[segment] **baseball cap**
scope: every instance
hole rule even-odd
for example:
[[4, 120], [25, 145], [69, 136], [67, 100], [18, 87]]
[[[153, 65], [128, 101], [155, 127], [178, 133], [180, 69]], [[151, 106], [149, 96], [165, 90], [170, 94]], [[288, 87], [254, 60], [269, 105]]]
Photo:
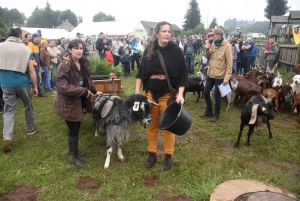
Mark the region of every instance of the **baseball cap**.
[[222, 35], [223, 34], [223, 30], [219, 28], [215, 28], [212, 32], [214, 34], [218, 34]]
[[235, 28], [239, 30], [240, 28], [241, 27], [237, 27]]
[[34, 33], [33, 35], [32, 33], [32, 38], [39, 37], [40, 37], [40, 34], [36, 33]]

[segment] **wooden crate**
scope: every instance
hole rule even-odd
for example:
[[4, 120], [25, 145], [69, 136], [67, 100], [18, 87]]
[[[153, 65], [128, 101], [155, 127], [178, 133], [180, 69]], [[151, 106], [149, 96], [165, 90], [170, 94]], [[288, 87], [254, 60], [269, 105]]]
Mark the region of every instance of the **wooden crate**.
[[[119, 79], [114, 79], [114, 88], [113, 87], [113, 81], [110, 79], [106, 79], [108, 80], [92, 80], [93, 85], [94, 84], [98, 91], [100, 91], [105, 94], [114, 95], [114, 89], [115, 87], [115, 95], [121, 97], [121, 80]], [[94, 102], [95, 98], [96, 97], [92, 97], [92, 102]]]

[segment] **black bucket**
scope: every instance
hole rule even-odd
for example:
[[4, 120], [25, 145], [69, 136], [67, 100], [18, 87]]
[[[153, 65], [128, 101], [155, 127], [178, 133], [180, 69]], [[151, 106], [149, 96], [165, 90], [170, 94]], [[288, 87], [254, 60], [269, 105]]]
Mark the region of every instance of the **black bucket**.
[[184, 109], [181, 103], [179, 105], [175, 100], [173, 103], [169, 104], [162, 114], [159, 121], [159, 128], [162, 130], [166, 130], [173, 133], [177, 135], [182, 135], [186, 133], [189, 129], [191, 126], [192, 122], [192, 118], [190, 114]]

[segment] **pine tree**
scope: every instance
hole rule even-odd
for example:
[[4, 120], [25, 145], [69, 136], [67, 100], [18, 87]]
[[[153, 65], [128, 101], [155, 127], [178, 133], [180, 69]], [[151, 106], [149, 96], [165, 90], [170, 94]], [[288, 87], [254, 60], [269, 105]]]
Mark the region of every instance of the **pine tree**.
[[264, 16], [268, 19], [270, 20], [272, 15], [276, 15], [278, 16], [283, 15], [288, 11], [290, 7], [287, 6], [288, 0], [265, 0], [267, 1], [267, 5], [265, 9], [264, 10], [265, 14]]
[[218, 27], [218, 24], [216, 19], [215, 16], [209, 26], [210, 30], [211, 28], [214, 29], [216, 27]]
[[184, 20], [183, 28], [184, 30], [188, 30], [193, 29], [199, 25], [201, 21], [201, 16], [197, 1], [195, 0], [191, 0], [189, 3], [189, 8], [186, 13], [184, 17], [185, 21]]

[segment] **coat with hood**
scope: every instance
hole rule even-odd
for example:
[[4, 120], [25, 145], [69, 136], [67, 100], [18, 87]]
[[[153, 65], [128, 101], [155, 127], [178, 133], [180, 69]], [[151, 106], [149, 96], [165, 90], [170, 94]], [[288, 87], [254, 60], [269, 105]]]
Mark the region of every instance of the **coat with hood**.
[[[276, 58], [276, 56], [279, 50], [278, 47], [277, 43], [273, 42], [269, 51], [266, 55], [265, 53], [265, 59], [268, 60], [275, 60]], [[268, 48], [269, 42], [264, 49], [263, 47], [263, 50], [268, 50]]]
[[83, 86], [80, 86], [79, 80], [80, 74], [76, 65], [71, 59], [71, 56], [67, 53], [63, 58], [63, 62], [61, 62], [57, 69], [56, 78], [56, 82], [58, 93], [55, 102], [54, 110], [56, 115], [63, 119], [67, 121], [81, 122], [83, 118], [83, 107], [87, 113], [92, 113], [92, 106], [90, 97], [86, 98], [89, 89], [94, 95], [97, 91], [96, 87], [92, 83], [90, 77], [90, 68], [87, 62], [81, 65], [81, 72], [83, 79]]
[[232, 53], [231, 46], [228, 42], [223, 39], [223, 40], [219, 46], [216, 46], [215, 43], [212, 44], [210, 49], [206, 52], [206, 58], [211, 61], [209, 61], [207, 73], [210, 78], [219, 79], [223, 79], [227, 81], [229, 81], [230, 78], [232, 74]]

